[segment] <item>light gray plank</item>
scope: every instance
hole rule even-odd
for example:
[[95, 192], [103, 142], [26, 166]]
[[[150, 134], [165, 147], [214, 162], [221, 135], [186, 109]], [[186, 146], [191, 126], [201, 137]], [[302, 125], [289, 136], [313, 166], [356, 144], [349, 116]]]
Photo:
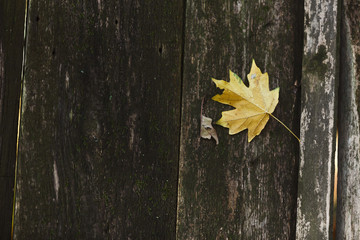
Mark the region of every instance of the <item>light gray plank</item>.
[[335, 149], [336, 123], [337, 68], [338, 6], [338, 0], [306, 0], [305, 3], [304, 55], [303, 53], [302, 88], [301, 127], [300, 167], [299, 171], [298, 194], [297, 227], [297, 239], [312, 239], [323, 240], [331, 238], [332, 225], [333, 183], [333, 165]]

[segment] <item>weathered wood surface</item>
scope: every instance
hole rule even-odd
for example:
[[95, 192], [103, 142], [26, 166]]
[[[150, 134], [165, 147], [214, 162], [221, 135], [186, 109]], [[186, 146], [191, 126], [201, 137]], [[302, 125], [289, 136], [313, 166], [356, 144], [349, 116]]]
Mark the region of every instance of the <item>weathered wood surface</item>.
[[342, 8], [341, 53], [340, 77], [339, 88], [339, 160], [338, 183], [338, 192], [336, 234], [336, 239], [360, 239], [360, 145], [360, 131], [359, 127], [360, 101], [360, 97], [359, 93], [360, 89], [359, 83], [360, 79], [360, 34], [359, 30], [360, 16], [360, 5], [359, 1], [349, 0], [344, 0]]
[[305, 7], [304, 52], [302, 70], [301, 123], [300, 127], [301, 131], [300, 162], [298, 192], [297, 227], [297, 239], [314, 239], [321, 240], [331, 238], [332, 225], [333, 183], [333, 165], [335, 149], [336, 129], [336, 122], [337, 68], [338, 21], [337, 17], [338, 13], [338, 0], [305, 0], [304, 9]]
[[10, 239], [13, 203], [14, 191], [13, 192], [14, 184], [15, 165], [16, 155], [16, 146], [19, 106], [20, 85], [21, 81], [23, 45], [25, 6], [25, 1], [19, 0], [13, 0], [11, 1], [0, 1], [0, 210], [1, 214], [0, 221], [0, 239]]
[[29, 8], [26, 61], [19, 149], [17, 194], [16, 198], [15, 239], [174, 239], [175, 237], [180, 116], [181, 66], [183, 10], [182, 1], [113, 1], [31, 0]]
[[269, 73], [271, 90], [280, 85], [280, 99], [274, 115], [283, 120], [291, 129], [298, 130], [300, 116], [299, 85], [301, 73], [302, 35], [303, 20], [302, 13], [302, 2], [277, 0], [273, 1], [187, 1], [186, 14], [182, 118], [179, 182], [177, 232], [177, 239], [294, 239], [295, 235], [298, 153], [299, 143], [286, 129], [272, 118], [264, 130], [249, 144], [246, 131], [233, 136], [227, 135], [229, 130], [215, 125], [221, 143], [217, 147], [214, 140], [199, 139], [201, 100], [205, 98], [203, 109], [205, 115], [216, 120], [220, 118], [221, 112], [230, 108], [209, 99], [220, 92], [211, 81], [211, 77], [227, 80], [229, 68], [243, 79], [250, 70], [250, 65], [253, 57], [261, 69]]

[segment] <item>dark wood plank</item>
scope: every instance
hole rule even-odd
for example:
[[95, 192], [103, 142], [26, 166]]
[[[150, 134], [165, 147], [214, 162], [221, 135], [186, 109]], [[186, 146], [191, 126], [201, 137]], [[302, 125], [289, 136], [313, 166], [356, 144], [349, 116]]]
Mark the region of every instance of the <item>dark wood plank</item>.
[[270, 89], [280, 86], [280, 100], [274, 114], [297, 133], [300, 119], [299, 82], [301, 77], [302, 35], [303, 18], [301, 1], [207, 1], [187, 1], [183, 89], [183, 99], [180, 162], [177, 239], [295, 239], [297, 176], [299, 142], [286, 129], [273, 119], [269, 121], [263, 132], [248, 144], [246, 131], [233, 136], [228, 135], [228, 130], [219, 126], [215, 126], [220, 142], [217, 147], [214, 140], [199, 139], [201, 100], [205, 98], [203, 109], [205, 115], [216, 120], [220, 118], [221, 112], [230, 108], [209, 99], [220, 92], [211, 81], [211, 77], [227, 80], [229, 68], [244, 79], [250, 68], [251, 60], [255, 59], [258, 66], [270, 75]]
[[12, 215], [14, 192], [14, 181], [16, 154], [16, 146], [19, 108], [19, 100], [21, 81], [23, 46], [25, 7], [25, 1], [21, 0], [13, 0], [11, 1], [0, 1], [0, 207], [1, 211], [0, 224], [0, 239], [10, 239], [11, 229]]
[[177, 181], [180, 119], [181, 59], [183, 13], [182, 1], [113, 1], [31, 0], [29, 8], [28, 33], [21, 127], [16, 208], [15, 234], [17, 239], [175, 239]]
[[335, 155], [336, 126], [337, 84], [338, 74], [337, 67], [338, 22], [338, 0], [305, 0], [305, 28], [304, 53], [302, 71], [302, 89], [301, 136], [300, 159], [298, 194], [297, 227], [297, 239], [332, 239], [332, 234], [333, 178], [334, 174], [333, 162]]
[[359, 186], [360, 180], [360, 147], [359, 149], [360, 137], [359, 123], [360, 105], [359, 85], [360, 77], [360, 35], [359, 31], [360, 13], [360, 5], [359, 1], [349, 0], [344, 0], [342, 8], [341, 51], [339, 94], [339, 156], [338, 187], [338, 195], [336, 225], [336, 239], [360, 239], [360, 190]]

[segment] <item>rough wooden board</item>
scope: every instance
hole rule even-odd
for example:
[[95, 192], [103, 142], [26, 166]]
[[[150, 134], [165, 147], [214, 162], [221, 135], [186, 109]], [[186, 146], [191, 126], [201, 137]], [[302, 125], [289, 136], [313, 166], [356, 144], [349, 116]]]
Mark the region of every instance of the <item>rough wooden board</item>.
[[0, 183], [0, 207], [1, 211], [0, 224], [0, 239], [10, 239], [13, 202], [14, 191], [13, 193], [16, 153], [16, 146], [19, 106], [20, 85], [21, 81], [23, 46], [24, 25], [25, 7], [25, 1], [21, 0], [14, 0], [10, 1], [0, 1]]
[[15, 226], [16, 239], [175, 239], [177, 175], [179, 145], [182, 25], [183, 10], [182, 1], [73, 1], [31, 0], [29, 8], [28, 35], [21, 126]]
[[300, 159], [298, 194], [297, 229], [297, 239], [315, 239], [319, 240], [331, 238], [332, 224], [332, 209], [333, 199], [332, 195], [333, 187], [333, 164], [335, 149], [336, 126], [337, 64], [338, 23], [337, 19], [338, 11], [338, 0], [305, 0], [305, 33], [302, 79], [302, 91], [301, 136]]
[[339, 160], [338, 183], [338, 195], [336, 225], [336, 239], [360, 239], [360, 190], [359, 186], [360, 180], [360, 131], [359, 127], [360, 101], [359, 91], [360, 71], [360, 36], [359, 32], [360, 12], [360, 5], [358, 1], [350, 0], [344, 0], [342, 8], [341, 52], [340, 80], [339, 89]]
[[298, 152], [299, 143], [289, 132], [272, 118], [261, 134], [248, 144], [246, 131], [233, 136], [228, 136], [228, 130], [219, 126], [215, 127], [219, 136], [220, 143], [217, 147], [214, 140], [199, 139], [201, 98], [205, 97], [204, 106], [204, 115], [217, 120], [221, 117], [221, 112], [230, 108], [209, 99], [220, 92], [211, 81], [211, 77], [227, 80], [229, 68], [243, 78], [249, 71], [252, 58], [256, 60], [259, 67], [269, 73], [271, 90], [280, 85], [280, 102], [274, 114], [297, 132], [300, 120], [298, 94], [301, 69], [302, 43], [301, 38], [303, 22], [301, 2], [286, 1], [216, 1], [187, 1], [183, 90], [182, 127], [181, 136], [177, 236], [178, 239], [293, 239], [295, 235]]

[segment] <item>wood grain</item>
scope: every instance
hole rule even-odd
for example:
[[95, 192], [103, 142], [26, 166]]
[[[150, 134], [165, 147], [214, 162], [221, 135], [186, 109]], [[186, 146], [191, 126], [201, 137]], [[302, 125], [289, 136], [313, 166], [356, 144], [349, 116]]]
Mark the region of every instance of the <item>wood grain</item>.
[[332, 235], [333, 181], [334, 172], [333, 163], [335, 155], [337, 99], [338, 61], [338, 13], [338, 0], [305, 0], [305, 8], [304, 53], [302, 71], [302, 79], [301, 133], [300, 162], [298, 192], [297, 227], [297, 239], [330, 239]]
[[23, 46], [25, 7], [25, 1], [19, 0], [11, 1], [0, 1], [0, 207], [1, 211], [0, 224], [0, 239], [10, 239], [11, 231], [12, 214], [14, 193], [15, 163], [16, 161], [16, 148], [19, 106], [19, 100], [21, 84]]
[[250, 68], [251, 62], [254, 58], [258, 66], [270, 76], [270, 89], [280, 86], [280, 100], [274, 114], [297, 133], [299, 129], [299, 82], [301, 77], [302, 27], [302, 3], [291, 1], [187, 1], [186, 10], [186, 21], [182, 113], [179, 180], [177, 238], [182, 239], [291, 239], [295, 237], [297, 172], [299, 142], [286, 129], [272, 118], [260, 135], [248, 144], [246, 131], [233, 136], [228, 135], [228, 129], [215, 126], [220, 142], [217, 146], [213, 140], [199, 139], [201, 99], [205, 98], [203, 112], [205, 116], [218, 120], [222, 112], [231, 108], [210, 100], [212, 96], [220, 92], [211, 81], [211, 77], [218, 79], [228, 80], [229, 68], [244, 79]]
[[360, 190], [359, 186], [360, 178], [360, 150], [359, 146], [360, 140], [359, 118], [360, 108], [359, 84], [360, 78], [360, 35], [358, 29], [360, 18], [360, 5], [358, 1], [349, 0], [345, 0], [342, 7], [341, 52], [340, 78], [339, 89], [339, 160], [337, 205], [336, 228], [336, 239], [360, 239]]
[[71, 1], [31, 0], [29, 7], [25, 79], [24, 85], [20, 137], [19, 162], [16, 206], [15, 239], [175, 239], [177, 181], [180, 119], [181, 67], [183, 10], [182, 1]]

